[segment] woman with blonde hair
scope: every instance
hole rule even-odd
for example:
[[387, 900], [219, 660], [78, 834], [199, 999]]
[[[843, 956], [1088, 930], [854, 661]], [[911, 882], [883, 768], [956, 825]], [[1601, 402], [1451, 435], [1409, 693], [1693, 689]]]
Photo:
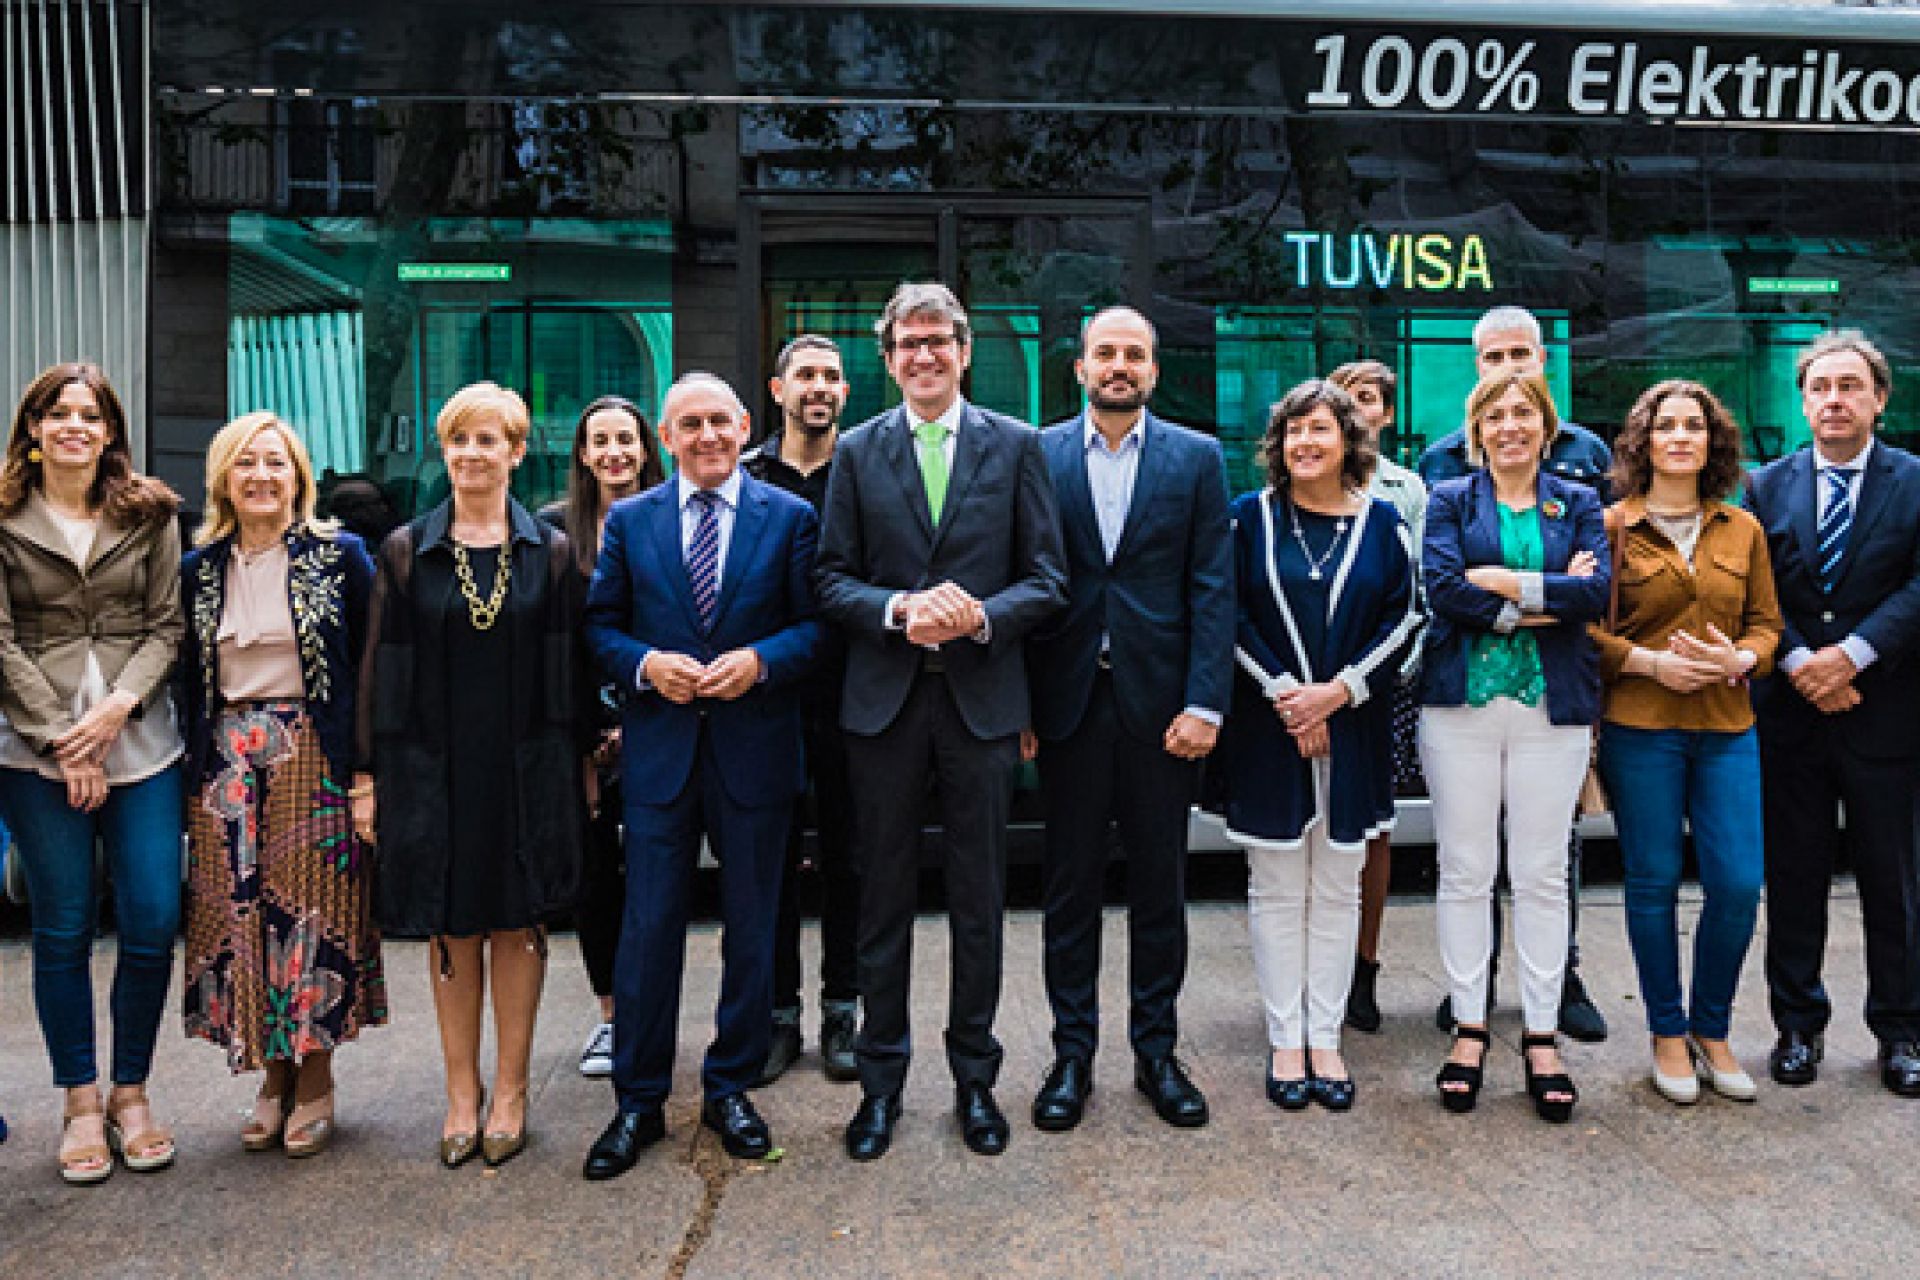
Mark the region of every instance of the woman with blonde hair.
[[182, 569], [187, 625], [178, 676], [186, 733], [190, 865], [186, 920], [186, 1032], [224, 1047], [232, 1072], [264, 1070], [265, 1078], [240, 1140], [249, 1151], [282, 1147], [292, 1158], [315, 1155], [333, 1135], [334, 1093], [331, 1059], [334, 1049], [388, 1016], [379, 940], [371, 918], [373, 863], [352, 829], [348, 798], [358, 671], [374, 568], [360, 539], [316, 518], [314, 468], [296, 431], [270, 412], [239, 416], [214, 436], [206, 456], [206, 516]]
[[1600, 707], [1600, 668], [1586, 625], [1604, 615], [1609, 589], [1608, 548], [1600, 499], [1586, 486], [1562, 480], [1541, 466], [1558, 430], [1558, 415], [1545, 382], [1536, 372], [1491, 374], [1474, 388], [1467, 401], [1469, 475], [1437, 484], [1429, 499], [1421, 563], [1432, 619], [1424, 650], [1419, 747], [1431, 792], [1438, 861], [1437, 927], [1457, 1028], [1452, 1052], [1436, 1078], [1443, 1105], [1453, 1113], [1473, 1110], [1483, 1081], [1491, 940], [1490, 902], [1504, 834], [1524, 1016], [1522, 1050], [1528, 1092], [1540, 1117], [1555, 1124], [1569, 1121], [1578, 1095], [1558, 1053], [1557, 1033], [1568, 920], [1565, 849]]
[[[59, 1171], [68, 1183], [96, 1183], [111, 1175], [115, 1149], [130, 1169], [149, 1172], [174, 1161], [174, 1139], [154, 1121], [145, 1088], [170, 979], [180, 900], [181, 744], [166, 681], [180, 640], [178, 499], [162, 482], [134, 473], [124, 412], [105, 374], [93, 364], [67, 362], [45, 370], [25, 389], [0, 466], [0, 800], [25, 872], [32, 908], [34, 1000], [57, 1085], [66, 1091]], [[98, 1086], [90, 957], [96, 920], [95, 846], [102, 847], [113, 882], [119, 949], [112, 995], [112, 1091], [103, 1108]]]
[[[482, 1153], [489, 1165], [503, 1164], [526, 1146], [531, 1044], [547, 959], [545, 925], [577, 904], [584, 835], [584, 771], [591, 742], [581, 732], [586, 672], [578, 647], [579, 581], [567, 535], [535, 519], [508, 493], [511, 475], [525, 455], [530, 423], [525, 403], [512, 391], [485, 381], [462, 388], [442, 408], [435, 423], [452, 486], [451, 498], [388, 536], [380, 551], [360, 698], [354, 819], [362, 838], [379, 837], [378, 919], [387, 934], [433, 938], [434, 996], [446, 1074], [447, 1109], [438, 1153], [451, 1169]], [[490, 1106], [484, 1106], [479, 1057], [482, 1017], [491, 988], [498, 1062]]]

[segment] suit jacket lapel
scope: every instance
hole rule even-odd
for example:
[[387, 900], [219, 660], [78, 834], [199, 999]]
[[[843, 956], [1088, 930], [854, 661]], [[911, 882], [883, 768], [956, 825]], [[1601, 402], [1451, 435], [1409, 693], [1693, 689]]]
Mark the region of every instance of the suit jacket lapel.
[[[49, 552], [79, 572], [82, 567], [73, 555], [70, 544], [57, 524], [38, 491], [32, 491], [12, 521], [13, 532]], [[97, 547], [101, 539], [97, 534], [95, 542]]]
[[738, 592], [738, 587], [754, 557], [758, 545], [769, 521], [769, 501], [762, 486], [742, 471], [738, 507], [735, 513], [720, 585], [720, 593], [715, 605], [712, 633], [717, 633], [731, 602]]
[[1503, 563], [1504, 556], [1500, 531], [1497, 500], [1490, 475], [1484, 470], [1477, 470], [1471, 481], [1472, 509], [1467, 532], [1467, 545], [1462, 549], [1466, 566]]
[[[1548, 473], [1543, 469], [1538, 477], [1536, 491], [1542, 542], [1542, 571], [1554, 573], [1563, 573], [1571, 558], [1572, 522], [1565, 508], [1566, 503], [1548, 491], [1549, 482]], [[1549, 518], [1546, 510], [1548, 502], [1557, 502], [1562, 509], [1559, 518]]]
[[1077, 539], [1086, 540], [1098, 553], [1101, 547], [1087, 469], [1083, 419], [1079, 429], [1061, 433], [1048, 441], [1050, 447], [1059, 455], [1056, 461], [1058, 472], [1063, 478], [1059, 493], [1063, 532]]
[[1129, 500], [1127, 512], [1113, 558], [1116, 562], [1129, 550], [1138, 537], [1167, 459], [1167, 442], [1162, 438], [1165, 434], [1151, 414], [1143, 412], [1142, 425], [1143, 433], [1133, 488]]
[[[927, 494], [919, 463], [909, 410], [903, 404], [877, 426], [881, 452], [887, 468], [897, 480], [901, 488], [903, 498], [924, 538], [930, 543], [934, 535]], [[949, 507], [952, 501], [953, 487], [950, 483], [948, 497]]]
[[1844, 545], [1835, 577], [1836, 588], [1843, 582], [1856, 559], [1856, 549], [1864, 545], [1875, 523], [1885, 511], [1891, 483], [1888, 476], [1891, 466], [1883, 447], [1875, 446], [1861, 479], [1859, 504]]
[[1820, 504], [1819, 479], [1813, 459], [1813, 451], [1810, 445], [1799, 452], [1795, 459], [1789, 481], [1789, 504], [1791, 524], [1802, 562], [1815, 582], [1819, 582], [1818, 517]]
[[90, 575], [97, 565], [135, 535], [138, 531], [137, 527], [117, 523], [103, 513], [98, 523], [94, 540], [86, 560], [85, 572]]
[[969, 404], [962, 413], [947, 490], [939, 524], [934, 533], [934, 547], [938, 547], [962, 506], [968, 489], [978, 471], [986, 451], [986, 434], [992, 429], [984, 418]]
[[658, 488], [662, 499], [655, 503], [651, 512], [655, 553], [659, 558], [664, 577], [682, 606], [691, 626], [697, 631], [700, 626], [699, 613], [692, 595], [681, 538], [681, 513], [678, 497], [678, 480], [670, 480]]

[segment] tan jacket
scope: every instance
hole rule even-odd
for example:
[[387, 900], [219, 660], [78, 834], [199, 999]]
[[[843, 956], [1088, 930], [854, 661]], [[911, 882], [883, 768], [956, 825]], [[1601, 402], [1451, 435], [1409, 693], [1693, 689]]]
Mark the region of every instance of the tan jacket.
[[72, 705], [91, 649], [110, 688], [127, 690], [142, 701], [137, 716], [171, 694], [166, 683], [184, 633], [180, 604], [180, 536], [172, 517], [134, 528], [103, 517], [86, 566], [77, 565], [42, 496], [35, 490], [15, 515], [0, 521], [0, 704], [10, 725], [36, 752], [47, 753], [53, 740], [73, 725]]
[[1626, 673], [1624, 665], [1635, 646], [1664, 651], [1672, 634], [1681, 628], [1704, 640], [1708, 623], [1718, 627], [1737, 647], [1753, 652], [1758, 660], [1750, 675], [1757, 678], [1770, 671], [1783, 626], [1764, 531], [1753, 515], [1722, 502], [1707, 503], [1691, 567], [1667, 538], [1646, 519], [1644, 499], [1628, 498], [1608, 511], [1608, 536], [1625, 539], [1617, 582], [1618, 620], [1611, 633], [1602, 623], [1591, 626], [1606, 687], [1603, 718], [1633, 728], [1740, 732], [1754, 725], [1754, 716], [1748, 685], [1719, 683], [1691, 694], [1674, 693], [1651, 678]]

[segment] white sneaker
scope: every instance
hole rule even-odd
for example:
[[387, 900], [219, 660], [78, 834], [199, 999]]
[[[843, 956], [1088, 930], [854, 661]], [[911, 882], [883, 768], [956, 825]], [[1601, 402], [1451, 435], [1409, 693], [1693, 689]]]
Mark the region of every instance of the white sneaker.
[[612, 1022], [600, 1022], [593, 1030], [587, 1039], [580, 1058], [579, 1069], [581, 1075], [590, 1078], [605, 1078], [612, 1075], [614, 1067], [614, 1030]]

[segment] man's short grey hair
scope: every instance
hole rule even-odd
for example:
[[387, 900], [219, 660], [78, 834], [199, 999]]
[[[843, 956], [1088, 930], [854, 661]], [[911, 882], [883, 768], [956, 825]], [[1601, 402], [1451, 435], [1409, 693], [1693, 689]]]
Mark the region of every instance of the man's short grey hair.
[[1490, 309], [1475, 324], [1472, 334], [1473, 349], [1478, 352], [1491, 335], [1518, 330], [1526, 331], [1535, 346], [1544, 351], [1543, 333], [1537, 318], [1527, 309], [1515, 306], [1503, 306]]
[[894, 329], [899, 321], [912, 317], [942, 319], [951, 322], [957, 342], [964, 346], [970, 342], [971, 334], [967, 313], [952, 290], [942, 283], [930, 281], [901, 283], [892, 294], [874, 328], [883, 354], [891, 351]]
[[1139, 321], [1147, 330], [1153, 354], [1157, 355], [1159, 343], [1157, 329], [1151, 320], [1136, 308], [1124, 305], [1115, 305], [1100, 309], [1087, 318], [1081, 327], [1079, 347], [1082, 355], [1086, 354], [1087, 336], [1095, 324], [1108, 317], [1127, 317]]
[[1892, 379], [1890, 363], [1884, 353], [1859, 329], [1847, 328], [1828, 331], [1818, 336], [1798, 353], [1795, 364], [1796, 385], [1804, 390], [1809, 367], [1817, 360], [1836, 353], [1858, 354], [1868, 365], [1878, 394], [1890, 394]]
[[697, 370], [683, 373], [669, 387], [662, 401], [661, 416], [661, 426], [670, 427], [674, 402], [681, 395], [696, 390], [706, 390], [716, 393], [731, 402], [737, 415], [745, 417], [747, 410], [740, 396], [725, 380], [710, 372]]

